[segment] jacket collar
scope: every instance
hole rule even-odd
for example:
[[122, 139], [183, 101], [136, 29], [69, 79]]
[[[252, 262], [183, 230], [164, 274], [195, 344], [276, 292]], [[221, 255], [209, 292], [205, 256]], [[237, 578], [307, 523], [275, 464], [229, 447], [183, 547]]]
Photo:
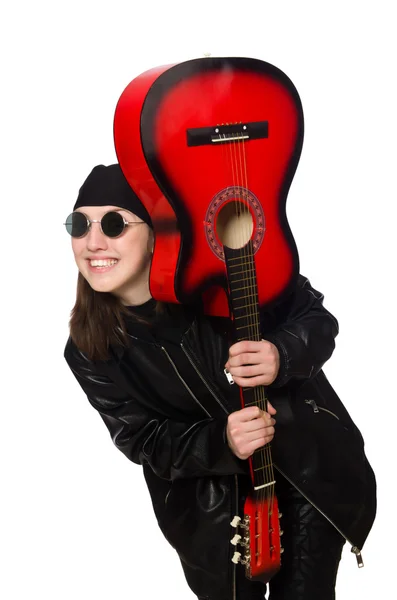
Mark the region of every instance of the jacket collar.
[[[152, 325], [133, 320], [129, 321], [127, 328], [128, 336], [132, 343], [144, 344], [161, 345], [165, 341], [175, 344], [180, 345], [184, 338], [189, 332], [194, 325], [196, 319], [195, 315], [195, 311], [191, 308], [180, 305], [168, 305], [167, 311]], [[123, 359], [125, 354], [128, 350], [128, 346], [121, 345], [112, 346], [110, 350], [111, 357], [106, 362], [111, 362], [116, 359], [118, 363]]]

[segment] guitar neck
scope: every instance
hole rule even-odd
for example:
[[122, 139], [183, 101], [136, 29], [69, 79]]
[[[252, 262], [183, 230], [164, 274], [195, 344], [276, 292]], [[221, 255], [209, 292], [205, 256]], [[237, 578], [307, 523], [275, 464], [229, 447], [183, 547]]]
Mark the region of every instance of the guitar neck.
[[[256, 272], [251, 239], [242, 249], [231, 249], [224, 246], [225, 260], [228, 277], [230, 306], [235, 333], [236, 341], [261, 341], [262, 337], [260, 327], [260, 320]], [[251, 463], [251, 470], [254, 487], [262, 490], [267, 486], [273, 485], [273, 467], [270, 447], [268, 443], [265, 447], [257, 449], [250, 459]], [[244, 407], [257, 405], [261, 410], [267, 410], [267, 400], [264, 386], [241, 388], [241, 396]]]

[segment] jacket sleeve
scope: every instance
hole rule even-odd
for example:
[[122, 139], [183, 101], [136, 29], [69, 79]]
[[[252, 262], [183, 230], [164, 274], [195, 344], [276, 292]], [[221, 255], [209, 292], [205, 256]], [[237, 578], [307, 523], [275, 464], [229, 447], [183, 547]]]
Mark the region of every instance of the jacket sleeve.
[[269, 333], [264, 334], [264, 338], [271, 342], [277, 347], [280, 357], [280, 368], [276, 379], [270, 386], [275, 387], [280, 387], [290, 382], [314, 377], [320, 370], [325, 362], [330, 358], [335, 347], [335, 339], [339, 330], [338, 323], [334, 316], [323, 307], [323, 295], [312, 287], [308, 279], [299, 274], [297, 285], [289, 305], [286, 316], [278, 327]]
[[192, 477], [215, 475], [248, 474], [247, 461], [241, 460], [233, 454], [227, 443], [226, 433], [227, 415], [224, 420], [205, 418], [193, 423], [187, 423], [167, 418], [159, 413], [148, 409], [141, 403], [121, 389], [105, 374], [101, 373], [101, 367], [90, 361], [74, 346], [70, 338], [65, 349], [65, 359], [91, 404], [99, 413], [107, 427], [115, 445], [131, 461], [138, 464], [148, 464], [157, 476], [169, 480]]

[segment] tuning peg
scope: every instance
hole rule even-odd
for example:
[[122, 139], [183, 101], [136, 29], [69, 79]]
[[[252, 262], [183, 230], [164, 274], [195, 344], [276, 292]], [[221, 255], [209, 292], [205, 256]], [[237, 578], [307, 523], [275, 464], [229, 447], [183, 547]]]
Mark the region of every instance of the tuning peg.
[[230, 525], [236, 528], [240, 523], [242, 518], [236, 515], [233, 519]]
[[236, 564], [241, 560], [241, 553], [239, 552], [234, 552], [232, 559], [232, 561], [235, 565]]
[[280, 553], [281, 555], [284, 551], [284, 548], [282, 547], [280, 547]]
[[241, 539], [242, 536], [237, 534], [231, 539], [231, 544], [236, 545], [238, 544]]
[[279, 535], [282, 536], [284, 532], [284, 531], [280, 529], [280, 531]]
[[279, 520], [283, 515], [283, 514], [279, 512], [278, 515]]

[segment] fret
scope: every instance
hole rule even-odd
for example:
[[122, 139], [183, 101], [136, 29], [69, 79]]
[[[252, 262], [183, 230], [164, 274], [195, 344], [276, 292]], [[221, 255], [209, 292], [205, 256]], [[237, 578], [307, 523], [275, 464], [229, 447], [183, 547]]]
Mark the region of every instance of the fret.
[[234, 302], [237, 300], [242, 299], [246, 301], [248, 300], [252, 300], [258, 302], [258, 297], [257, 290], [256, 286], [252, 285], [252, 286], [249, 285], [245, 287], [245, 291], [249, 293], [241, 293], [241, 291], [239, 296], [237, 296], [237, 290], [234, 290], [232, 286], [231, 289], [231, 297]]
[[237, 336], [236, 341], [240, 342], [241, 341], [261, 341], [260, 334], [256, 334], [258, 335], [252, 335], [247, 338], [245, 337], [240, 338], [238, 337]]
[[[247, 270], [240, 270], [233, 273], [229, 273], [229, 280], [231, 284], [233, 284], [239, 281], [244, 281], [245, 285], [247, 285], [247, 287], [253, 287], [257, 288], [257, 281], [255, 275], [252, 274], [247, 272]], [[236, 277], [242, 273], [245, 274], [245, 277], [240, 279], [236, 279]]]
[[[261, 398], [257, 400], [252, 402], [244, 402], [244, 405], [245, 407], [250, 406], [259, 406], [260, 409], [259, 402], [262, 402], [267, 399], [265, 398]], [[243, 388], [243, 391], [248, 391], [252, 389], [253, 388]]]
[[[238, 283], [236, 282], [242, 281], [247, 282], [247, 278], [239, 278], [241, 279], [237, 279], [232, 282], [234, 283]], [[246, 287], [252, 287], [253, 284], [256, 288], [256, 281], [255, 283], [248, 286]], [[230, 284], [232, 283], [230, 280]]]
[[[229, 257], [228, 260], [229, 263], [238, 260], [240, 260], [241, 256], [239, 255], [240, 256], [233, 257]], [[245, 256], [253, 257], [253, 253], [251, 251]]]
[[[253, 322], [246, 325], [246, 327], [254, 327], [258, 328], [258, 327], [260, 323], [257, 318], [257, 315], [255, 314], [249, 314], [247, 315], [243, 315], [239, 317], [235, 317], [234, 319], [235, 321], [243, 319], [249, 319], [250, 317], [254, 317], [257, 319], [253, 321]], [[254, 333], [256, 332], [252, 332], [250, 333]]]
[[[248, 325], [243, 325], [239, 327], [236, 327], [237, 330], [244, 329], [245, 329], [250, 326]], [[259, 322], [256, 322], [251, 325], [253, 326], [259, 326]], [[238, 318], [237, 316], [236, 319]], [[240, 318], [242, 318], [241, 316]]]
[[246, 267], [248, 264], [248, 267], [252, 272], [255, 271], [254, 264], [251, 263], [254, 261], [246, 260], [241, 260], [241, 257], [238, 258], [239, 262], [236, 262], [233, 264], [228, 263], [228, 270], [231, 271], [239, 267]]
[[240, 316], [235, 316], [233, 320], [238, 321], [244, 323], [244, 319], [248, 320], [247, 321], [246, 326], [251, 328], [249, 333], [254, 333], [255, 329], [251, 329], [254, 327], [257, 329], [260, 322], [256, 313], [252, 313], [248, 314], [244, 314]]
[[235, 306], [233, 299], [232, 297], [233, 304], [233, 308], [236, 310], [240, 310], [247, 309], [251, 307], [255, 307], [256, 309], [254, 314], [257, 315], [258, 312], [257, 307], [257, 302], [254, 301], [254, 302], [250, 304], [246, 304], [242, 306]]
[[255, 472], [259, 472], [265, 469], [272, 467], [273, 465], [272, 463], [268, 463], [268, 464], [262, 466], [258, 468], [255, 468], [254, 470]]
[[258, 313], [257, 303], [255, 302], [255, 298], [252, 298], [253, 302], [249, 304], [241, 304], [240, 306], [236, 306], [236, 304], [233, 300], [233, 297], [232, 300], [233, 310], [237, 310], [241, 311], [245, 309], [251, 308], [251, 310], [254, 306], [255, 310], [251, 312], [251, 314], [246, 316], [248, 316], [257, 315]]
[[[254, 269], [255, 264], [253, 260], [253, 255], [250, 251], [250, 253], [245, 254], [234, 258], [234, 263], [230, 264], [231, 261], [229, 261], [229, 268], [233, 268], [237, 265], [248, 264], [252, 265]], [[235, 262], [239, 260], [241, 262]]]
[[248, 261], [243, 261], [245, 262], [235, 264], [235, 265], [229, 267], [229, 272], [233, 275], [236, 271], [236, 269], [243, 269], [244, 272], [247, 272], [248, 275], [256, 278], [256, 274], [254, 266]]
[[268, 444], [265, 445], [267, 446], [258, 449], [256, 450], [255, 451], [253, 457], [257, 456], [257, 454], [262, 452], [263, 451], [267, 450], [267, 448], [270, 448], [270, 443]]
[[248, 255], [244, 257], [239, 257], [241, 258], [240, 262], [235, 262], [233, 265], [229, 264], [229, 270], [231, 270], [244, 266], [242, 267], [248, 266], [249, 269], [253, 272], [255, 272], [255, 264], [253, 260], [253, 257]]
[[[262, 458], [258, 460], [257, 455], [255, 460], [253, 460], [253, 468], [255, 476], [257, 482], [268, 480], [273, 475], [269, 475], [271, 474], [273, 465], [270, 451], [266, 452], [267, 456]], [[266, 457], [266, 465], [262, 466], [265, 461]]]
[[[237, 271], [233, 273], [230, 273], [230, 277], [234, 277], [234, 276], [239, 274], [241, 273], [245, 273], [249, 276], [251, 274], [247, 273], [247, 269], [242, 269], [244, 270]], [[237, 265], [238, 267], [242, 265]], [[242, 266], [244, 266], [243, 264]]]
[[251, 254], [247, 254], [243, 256], [241, 256], [235, 259], [236, 260], [240, 259], [240, 262], [234, 262], [234, 264], [229, 266], [230, 269], [237, 267], [235, 266], [240, 266], [246, 264], [250, 264], [250, 265], [254, 262], [252, 261], [253, 255]]
[[[235, 306], [234, 301], [233, 304], [233, 308], [234, 312], [239, 311], [241, 312], [242, 310], [255, 307], [256, 310], [252, 310], [251, 312], [247, 312], [247, 317], [253, 317], [251, 316], [258, 317], [258, 312], [256, 308], [257, 305], [255, 303], [253, 304], [248, 304], [245, 306]], [[242, 318], [242, 316], [238, 317], [241, 318]]]
[[267, 487], [269, 483], [273, 482], [274, 476], [271, 449], [271, 444], [267, 444], [267, 445], [255, 451], [252, 457], [252, 465], [254, 477], [254, 484], [255, 488], [263, 487]]
[[[243, 285], [243, 287], [239, 288], [235, 288], [232, 290], [232, 294], [234, 292], [239, 292], [241, 290], [248, 290], [253, 287], [256, 287], [255, 284], [252, 284], [248, 285]], [[242, 297], [244, 297], [243, 295]]]

